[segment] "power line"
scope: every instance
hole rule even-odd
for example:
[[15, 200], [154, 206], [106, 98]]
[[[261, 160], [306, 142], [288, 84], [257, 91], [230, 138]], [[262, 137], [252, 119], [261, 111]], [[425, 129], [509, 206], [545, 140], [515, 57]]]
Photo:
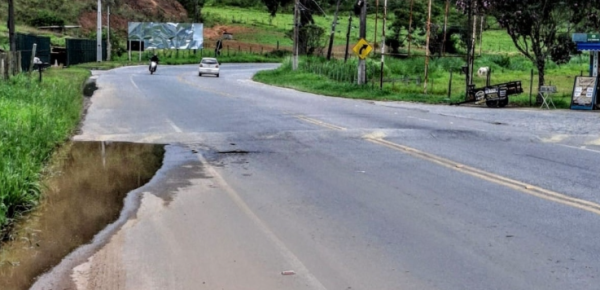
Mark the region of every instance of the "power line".
[[317, 6], [321, 11], [325, 17], [327, 17], [326, 13], [325, 13], [318, 3], [314, 0], [312, 0]]

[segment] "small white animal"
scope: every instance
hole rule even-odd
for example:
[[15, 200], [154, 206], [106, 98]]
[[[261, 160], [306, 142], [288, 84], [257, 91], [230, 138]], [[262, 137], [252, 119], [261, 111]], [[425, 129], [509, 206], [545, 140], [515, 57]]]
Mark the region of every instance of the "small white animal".
[[489, 72], [489, 67], [480, 67], [477, 72], [477, 75], [480, 77], [487, 76]]

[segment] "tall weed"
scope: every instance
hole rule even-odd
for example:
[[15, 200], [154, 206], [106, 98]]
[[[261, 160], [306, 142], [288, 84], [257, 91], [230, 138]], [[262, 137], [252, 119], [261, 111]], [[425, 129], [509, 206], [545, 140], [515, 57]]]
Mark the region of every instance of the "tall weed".
[[45, 164], [48, 160], [54, 148], [68, 138], [79, 121], [82, 104], [82, 84], [89, 73], [81, 69], [74, 73], [74, 78], [65, 78], [63, 72], [50, 70], [41, 84], [23, 75], [14, 77], [7, 81], [0, 81], [0, 154], [1, 158], [0, 163], [0, 227], [6, 224], [20, 212], [27, 209], [36, 204], [40, 194], [40, 174]]

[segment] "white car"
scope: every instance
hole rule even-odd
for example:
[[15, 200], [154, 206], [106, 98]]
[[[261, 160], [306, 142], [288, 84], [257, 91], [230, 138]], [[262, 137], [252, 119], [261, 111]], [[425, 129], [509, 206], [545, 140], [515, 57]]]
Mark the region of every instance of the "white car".
[[217, 76], [215, 77], [219, 77], [219, 63], [217, 59], [215, 58], [210, 58], [206, 57], [201, 59], [198, 70], [198, 76], [202, 76], [204, 74], [211, 74]]

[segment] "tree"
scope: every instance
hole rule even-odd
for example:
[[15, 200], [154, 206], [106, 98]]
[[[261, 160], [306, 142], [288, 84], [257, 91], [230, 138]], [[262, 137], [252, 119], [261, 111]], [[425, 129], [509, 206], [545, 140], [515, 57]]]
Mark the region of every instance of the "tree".
[[[313, 12], [318, 11], [319, 8], [314, 0], [298, 0], [299, 4], [299, 11], [300, 19], [299, 24], [298, 47], [298, 54], [302, 55], [311, 54], [320, 47], [313, 47], [312, 45], [320, 43], [320, 39], [324, 33], [323, 29], [317, 29], [313, 16]], [[280, 8], [293, 4], [296, 0], [262, 0], [272, 17], [274, 17]], [[314, 34], [318, 32], [318, 35]]]
[[[386, 37], [386, 45], [390, 46], [392, 53], [397, 53], [399, 47], [403, 47], [408, 40], [409, 28], [414, 36], [416, 31], [421, 36], [425, 36], [427, 25], [428, 0], [414, 0], [412, 10], [412, 23], [410, 23], [411, 5], [411, 1], [404, 1], [394, 2], [389, 5], [389, 10], [393, 12], [394, 16], [394, 21], [387, 27], [391, 30], [389, 36]], [[432, 31], [430, 41], [430, 50], [437, 53], [443, 39], [443, 25], [445, 0], [434, 0], [432, 8]], [[447, 36], [447, 44], [454, 44]], [[416, 38], [412, 37], [413, 44]]]
[[573, 11], [572, 21], [575, 27], [579, 32], [596, 32], [600, 31], [600, 1], [573, 1], [576, 3], [572, 3]]
[[404, 46], [404, 44], [407, 40], [409, 33], [414, 33], [417, 28], [421, 28], [422, 32], [427, 22], [427, 2], [420, 0], [414, 0], [412, 10], [412, 24], [410, 23], [411, 5], [410, 1], [393, 2], [390, 6], [390, 10], [393, 11], [394, 17], [394, 21], [387, 27], [392, 31], [386, 38], [386, 45], [390, 46], [392, 53], [398, 53], [398, 48]]
[[[475, 13], [483, 13], [494, 16], [502, 27], [507, 31], [517, 49], [525, 56], [531, 60], [538, 70], [538, 88], [545, 84], [545, 69], [547, 59], [552, 56], [552, 52], [560, 51], [565, 39], [559, 36], [563, 34], [570, 35], [574, 26], [568, 24], [574, 22], [575, 8], [584, 0], [570, 0], [457, 0], [457, 7], [465, 11], [470, 1], [476, 9]], [[564, 57], [561, 61], [565, 61]]]
[[262, 0], [262, 1], [266, 6], [270, 14], [274, 17], [280, 8], [288, 5], [292, 3], [296, 0]]
[[205, 0], [178, 0], [179, 3], [185, 8], [188, 13], [188, 16], [192, 21], [200, 23], [204, 20], [202, 16], [202, 9], [205, 3]]

